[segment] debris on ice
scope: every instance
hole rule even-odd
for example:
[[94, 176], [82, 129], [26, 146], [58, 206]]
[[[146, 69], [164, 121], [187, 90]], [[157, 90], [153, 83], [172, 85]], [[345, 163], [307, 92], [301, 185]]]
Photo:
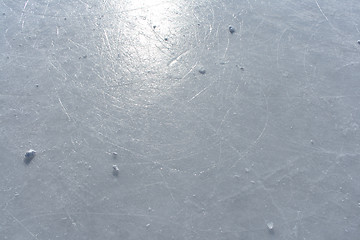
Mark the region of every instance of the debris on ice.
[[32, 149], [28, 150], [25, 154], [25, 158], [24, 159], [25, 163], [28, 163], [26, 164], [30, 163], [30, 162], [36, 155], [36, 151]]
[[231, 26], [229, 26], [229, 31], [232, 35], [235, 31], [235, 28]]
[[113, 175], [116, 176], [118, 175], [119, 171], [119, 169], [117, 165], [113, 165]]
[[267, 225], [269, 231], [273, 231], [274, 227], [274, 223], [272, 222], [268, 222]]

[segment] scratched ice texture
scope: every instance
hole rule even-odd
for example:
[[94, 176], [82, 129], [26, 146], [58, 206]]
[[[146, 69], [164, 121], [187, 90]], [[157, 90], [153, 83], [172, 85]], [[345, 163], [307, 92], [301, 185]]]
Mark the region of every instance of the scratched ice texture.
[[[360, 5], [358, 0], [339, 1], [331, 0], [278, 1], [264, 0], [147, 0], [0, 0], [0, 239], [18, 240], [27, 239], [215, 239], [299, 239], [354, 240], [360, 237], [360, 109], [360, 43]], [[33, 148], [37, 154], [28, 164], [24, 164], [24, 153]]]

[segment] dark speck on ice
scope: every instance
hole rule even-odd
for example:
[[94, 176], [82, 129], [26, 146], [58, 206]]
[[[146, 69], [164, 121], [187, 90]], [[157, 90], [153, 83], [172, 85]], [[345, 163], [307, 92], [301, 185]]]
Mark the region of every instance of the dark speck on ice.
[[235, 28], [231, 26], [229, 26], [229, 31], [232, 35], [235, 31]]
[[25, 154], [24, 161], [26, 164], [29, 164], [31, 160], [35, 157], [36, 153], [36, 151], [32, 149], [28, 150]]

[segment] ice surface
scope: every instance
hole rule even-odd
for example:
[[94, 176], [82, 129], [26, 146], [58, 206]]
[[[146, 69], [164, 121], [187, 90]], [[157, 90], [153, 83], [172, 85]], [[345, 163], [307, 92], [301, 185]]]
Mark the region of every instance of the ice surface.
[[[214, 239], [357, 239], [360, 235], [360, 165], [359, 104], [360, 100], [359, 39], [360, 5], [358, 1], [313, 0], [297, 1], [245, 0], [153, 1], [37, 0], [2, 0], [0, 4], [0, 191], [0, 239]], [[25, 151], [31, 147], [39, 153], [29, 165], [23, 162]], [[270, 220], [276, 225], [270, 235], [267, 224]], [[113, 176], [113, 164], [120, 170], [118, 176]], [[230, 25], [237, 31], [232, 34], [228, 31]], [[207, 74], [198, 73], [202, 67]]]

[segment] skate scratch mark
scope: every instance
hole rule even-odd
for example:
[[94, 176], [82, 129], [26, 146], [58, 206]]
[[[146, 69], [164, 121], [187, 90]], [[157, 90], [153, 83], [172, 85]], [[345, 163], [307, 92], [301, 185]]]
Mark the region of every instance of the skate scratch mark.
[[20, 24], [22, 21], [22, 30], [24, 26], [24, 22], [26, 22], [21, 19], [23, 19], [26, 8], [29, 2], [29, 0], [27, 0], [24, 5], [23, 9], [19, 22]]
[[60, 104], [64, 112], [67, 116], [69, 121], [71, 121], [71, 119], [68, 113], [67, 112], [67, 111], [62, 102], [60, 98], [58, 98]]
[[181, 80], [185, 79], [194, 69], [197, 65], [198, 63], [197, 61], [190, 69], [186, 74], [183, 75], [185, 76], [181, 77]]
[[22, 222], [7, 210], [6, 211], [19, 225], [28, 233], [35, 239], [38, 240], [37, 236], [30, 231]]
[[317, 0], [314, 0], [318, 8], [326, 20], [329, 22], [329, 20], [325, 14], [324, 13], [319, 4]]
[[230, 145], [231, 148], [235, 150], [238, 154], [240, 158], [232, 164], [232, 166], [228, 169], [231, 169], [235, 167], [238, 164], [239, 160], [244, 159], [257, 144], [258, 146], [258, 144], [262, 138], [268, 126], [269, 118], [269, 105], [267, 97], [263, 91], [262, 91], [265, 103], [266, 109], [266, 119], [262, 130], [258, 136], [246, 150], [246, 151], [242, 153], [237, 150], [233, 145]]
[[196, 98], [210, 87], [212, 84], [211, 84], [207, 86], [194, 95], [191, 99], [188, 100], [188, 102], [190, 102], [194, 99]]

